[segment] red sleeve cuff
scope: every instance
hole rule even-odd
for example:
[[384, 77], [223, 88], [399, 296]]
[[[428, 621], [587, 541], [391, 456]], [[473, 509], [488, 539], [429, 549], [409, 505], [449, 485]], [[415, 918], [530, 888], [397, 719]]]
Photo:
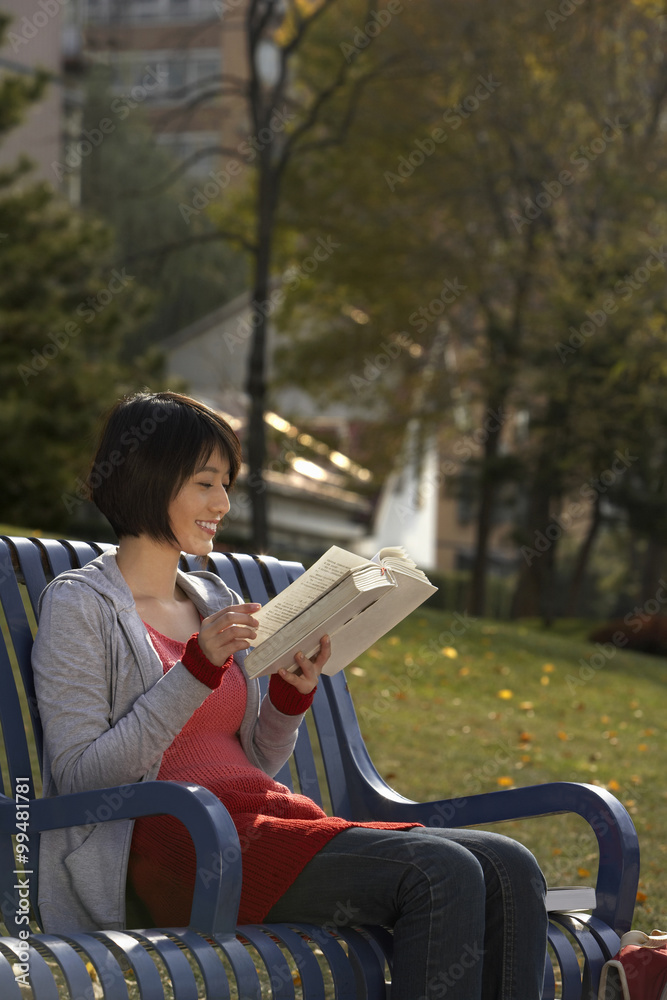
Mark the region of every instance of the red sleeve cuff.
[[181, 662], [195, 678], [213, 690], [219, 686], [225, 671], [232, 665], [234, 655], [230, 655], [223, 665], [219, 666], [210, 662], [201, 649], [198, 643], [198, 633], [193, 633], [187, 644]]
[[308, 694], [303, 694], [287, 682], [279, 674], [275, 673], [270, 676], [269, 689], [269, 695], [272, 705], [285, 715], [298, 715], [306, 712], [311, 705], [315, 695], [316, 688]]

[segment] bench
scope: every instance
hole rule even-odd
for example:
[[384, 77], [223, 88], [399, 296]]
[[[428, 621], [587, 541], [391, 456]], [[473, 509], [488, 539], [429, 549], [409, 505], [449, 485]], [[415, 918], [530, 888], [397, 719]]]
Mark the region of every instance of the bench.
[[[5, 642], [0, 644], [0, 721], [6, 751], [0, 774], [0, 896], [4, 931], [0, 938], [0, 997], [4, 1000], [25, 1000], [28, 981], [37, 1000], [143, 999], [277, 1000], [381, 1000], [388, 995], [384, 977], [391, 968], [391, 934], [383, 927], [287, 925], [236, 926], [241, 880], [241, 851], [234, 826], [222, 803], [207, 789], [185, 783], [156, 781], [46, 799], [38, 798], [41, 733], [29, 660], [39, 593], [51, 578], [69, 567], [86, 564], [107, 546], [101, 544], [3, 536], [0, 540], [0, 594]], [[574, 1000], [595, 995], [603, 962], [616, 952], [620, 934], [631, 927], [639, 874], [639, 853], [636, 831], [624, 806], [603, 788], [571, 782], [559, 782], [427, 803], [415, 803], [392, 790], [373, 767], [360, 731], [343, 671], [320, 682], [308, 725], [302, 725], [293, 757], [276, 777], [337, 814], [355, 820], [417, 821], [430, 825], [468, 826], [561, 813], [578, 813], [592, 826], [600, 851], [594, 911], [550, 914], [549, 938], [552, 960], [546, 963], [543, 998]], [[89, 822], [91, 813], [101, 821], [167, 812], [176, 815], [187, 827], [195, 844], [198, 873], [189, 927], [55, 935], [40, 934], [37, 896], [39, 831]], [[303, 572], [300, 564], [262, 556], [212, 553], [208, 566], [248, 600], [264, 602]], [[182, 556], [183, 569], [197, 569], [195, 558]]]

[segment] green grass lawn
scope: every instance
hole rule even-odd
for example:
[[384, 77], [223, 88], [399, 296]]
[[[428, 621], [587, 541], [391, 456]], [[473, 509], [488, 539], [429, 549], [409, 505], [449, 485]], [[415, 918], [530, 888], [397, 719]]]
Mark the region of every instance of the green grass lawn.
[[[584, 638], [592, 623], [567, 621], [548, 631], [535, 622], [515, 623], [455, 618], [450, 612], [418, 610], [348, 669], [348, 678], [364, 738], [377, 769], [392, 787], [415, 800], [468, 796], [475, 793], [558, 780], [581, 781], [605, 786], [625, 804], [638, 830], [641, 852], [641, 878], [634, 924], [646, 930], [667, 925], [667, 786], [662, 773], [666, 743], [662, 718], [667, 706], [667, 660], [621, 650], [602, 652]], [[585, 821], [570, 814], [504, 824], [495, 828], [522, 841], [536, 854], [550, 885], [595, 884], [597, 843]]]

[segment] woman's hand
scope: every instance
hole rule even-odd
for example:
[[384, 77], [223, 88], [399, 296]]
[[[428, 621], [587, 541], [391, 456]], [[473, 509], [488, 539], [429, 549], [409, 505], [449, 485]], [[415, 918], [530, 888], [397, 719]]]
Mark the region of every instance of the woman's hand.
[[251, 604], [231, 605], [216, 612], [202, 621], [198, 637], [198, 643], [203, 653], [211, 663], [221, 666], [225, 663], [229, 656], [252, 645], [255, 638], [258, 622], [251, 614], [260, 609], [261, 605], [256, 603]]
[[331, 644], [329, 636], [325, 635], [321, 638], [319, 650], [312, 658], [308, 659], [303, 653], [299, 652], [295, 655], [295, 662], [300, 669], [299, 673], [290, 672], [285, 669], [281, 669], [277, 672], [288, 683], [296, 688], [301, 694], [308, 694], [317, 686], [321, 672], [331, 653]]

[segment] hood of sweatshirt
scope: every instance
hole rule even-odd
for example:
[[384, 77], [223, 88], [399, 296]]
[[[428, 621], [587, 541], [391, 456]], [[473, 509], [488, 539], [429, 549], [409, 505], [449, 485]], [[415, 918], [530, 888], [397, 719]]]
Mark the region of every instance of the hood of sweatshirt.
[[[116, 556], [117, 548], [111, 547], [81, 568], [68, 570], [59, 574], [47, 586], [40, 596], [38, 610], [41, 614], [43, 598], [49, 589], [65, 581], [77, 582], [90, 587], [106, 600], [120, 617], [125, 613], [135, 611], [134, 597], [117, 564]], [[211, 600], [216, 592], [218, 596], [221, 589], [226, 592], [235, 603], [237, 598], [216, 574], [203, 570], [186, 573], [178, 569], [177, 580], [179, 586], [193, 601], [199, 610], [206, 616], [220, 607], [219, 598], [211, 605]]]

